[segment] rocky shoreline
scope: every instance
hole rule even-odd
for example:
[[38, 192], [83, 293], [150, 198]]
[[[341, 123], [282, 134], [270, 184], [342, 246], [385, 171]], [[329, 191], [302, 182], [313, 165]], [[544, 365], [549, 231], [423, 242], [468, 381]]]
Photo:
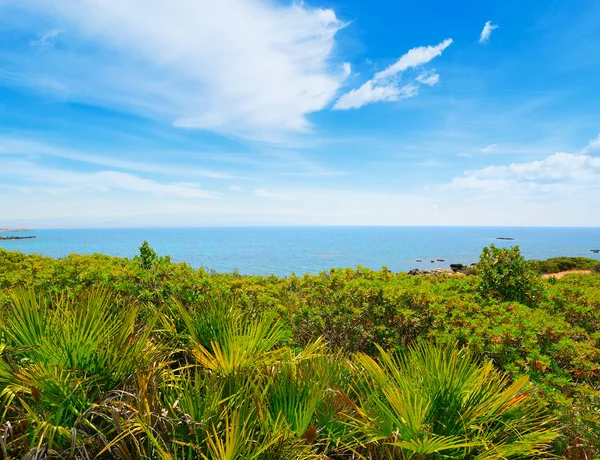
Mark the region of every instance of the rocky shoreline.
[[424, 275], [447, 275], [462, 274], [466, 274], [475, 267], [476, 264], [467, 265], [459, 264], [450, 264], [450, 268], [438, 268], [427, 270], [416, 269], [418, 268], [413, 269], [408, 272], [409, 275], [417, 276]]

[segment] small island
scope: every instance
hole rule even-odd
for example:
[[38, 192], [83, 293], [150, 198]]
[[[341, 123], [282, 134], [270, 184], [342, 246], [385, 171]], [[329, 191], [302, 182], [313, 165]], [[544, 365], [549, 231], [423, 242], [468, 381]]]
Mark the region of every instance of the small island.
[[515, 240], [515, 238], [509, 237], [497, 237], [494, 239], [499, 240], [505, 240], [510, 241]]

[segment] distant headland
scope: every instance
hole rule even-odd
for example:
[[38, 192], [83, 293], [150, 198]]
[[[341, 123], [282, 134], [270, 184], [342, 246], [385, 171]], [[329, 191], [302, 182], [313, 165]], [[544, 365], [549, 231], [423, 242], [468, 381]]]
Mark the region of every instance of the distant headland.
[[0, 229], [0, 233], [11, 233], [24, 232], [28, 232], [32, 231], [31, 229], [27, 229], [23, 228], [19, 229], [1, 228]]
[[30, 239], [34, 239], [37, 237], [35, 236], [1, 236], [0, 234], [0, 241], [7, 240], [19, 240]]

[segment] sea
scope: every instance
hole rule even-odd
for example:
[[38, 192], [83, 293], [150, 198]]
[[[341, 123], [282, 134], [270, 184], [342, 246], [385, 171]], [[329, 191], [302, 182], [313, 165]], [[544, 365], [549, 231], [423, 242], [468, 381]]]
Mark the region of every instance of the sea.
[[[453, 263], [469, 264], [477, 261], [483, 247], [493, 244], [499, 247], [519, 246], [524, 256], [529, 259], [544, 259], [560, 256], [584, 256], [600, 260], [600, 255], [590, 251], [600, 248], [600, 228], [514, 227], [330, 227], [213, 227], [191, 228], [39, 229], [25, 233], [2, 233], [3, 236], [36, 236], [35, 239], [0, 241], [0, 248], [44, 255], [59, 258], [73, 253], [86, 254], [100, 253], [115, 256], [131, 258], [139, 253], [139, 246], [146, 240], [159, 255], [170, 255], [175, 262], [184, 262], [195, 268], [202, 267], [219, 272], [235, 272], [248, 275], [268, 275], [287, 276], [293, 274], [316, 273], [336, 267], [366, 267], [374, 269], [385, 267], [394, 272], [408, 271], [412, 269], [448, 268]], [[497, 238], [514, 238], [509, 240]]]

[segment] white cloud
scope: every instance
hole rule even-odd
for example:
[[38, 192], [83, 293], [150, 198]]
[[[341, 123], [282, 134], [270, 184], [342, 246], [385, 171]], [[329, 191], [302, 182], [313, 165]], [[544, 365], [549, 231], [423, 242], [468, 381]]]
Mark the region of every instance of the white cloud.
[[497, 150], [498, 146], [497, 144], [492, 144], [480, 149], [481, 153], [486, 153], [484, 154], [492, 153]]
[[357, 89], [352, 90], [341, 97], [334, 106], [334, 110], [344, 110], [358, 108], [370, 103], [381, 101], [397, 101], [418, 95], [418, 86], [413, 84], [399, 88], [395, 84], [391, 84], [384, 86], [377, 86], [370, 80]]
[[29, 161], [6, 159], [0, 159], [0, 176], [11, 181], [16, 181], [21, 185], [26, 185], [31, 190], [45, 193], [75, 195], [79, 193], [122, 191], [150, 193], [159, 196], [169, 196], [182, 198], [209, 199], [219, 197], [217, 193], [201, 189], [197, 184], [179, 182], [173, 183], [164, 183], [140, 177], [132, 174], [114, 171], [80, 172], [41, 166]]
[[417, 77], [417, 81], [423, 84], [430, 86], [434, 86], [438, 84], [440, 78], [439, 74], [432, 72], [425, 72]]
[[592, 194], [600, 188], [600, 157], [593, 156], [586, 153], [569, 153], [559, 152], [536, 161], [517, 163], [513, 163], [509, 165], [493, 165], [477, 170], [465, 171], [464, 175], [454, 178], [448, 188], [468, 190], [477, 190], [489, 193], [496, 193], [503, 192], [508, 194], [521, 193], [562, 193], [568, 190], [586, 190], [588, 194]]
[[375, 74], [374, 79], [376, 82], [388, 79], [410, 68], [419, 66], [427, 63], [441, 55], [443, 51], [453, 43], [453, 39], [445, 39], [444, 41], [435, 46], [419, 47], [411, 49], [395, 63], [384, 70]]
[[26, 156], [35, 155], [66, 159], [84, 163], [141, 172], [191, 177], [196, 176], [206, 177], [214, 179], [233, 179], [232, 175], [222, 172], [188, 166], [184, 167], [179, 167], [167, 164], [153, 164], [149, 162], [134, 161], [107, 156], [107, 154], [83, 152], [76, 150], [24, 139], [0, 136], [0, 154]]
[[487, 21], [485, 24], [483, 29], [480, 35], [479, 43], [484, 44], [488, 42], [490, 38], [493, 31], [494, 30], [499, 28], [499, 26], [495, 24], [491, 24], [493, 23], [491, 21]]
[[586, 147], [579, 152], [581, 154], [589, 154], [593, 152], [600, 151], [600, 135], [588, 143]]
[[59, 29], [51, 29], [42, 35], [39, 39], [30, 41], [31, 46], [43, 48], [50, 48], [54, 46], [54, 39], [60, 35], [63, 31]]
[[169, 119], [177, 126], [210, 130], [247, 137], [274, 138], [288, 131], [307, 131], [310, 127], [305, 115], [321, 110], [331, 102], [351, 67], [332, 63], [336, 32], [344, 26], [332, 9], [311, 8], [301, 3], [281, 7], [268, 0], [173, 0], [169, 2], [149, 2], [145, 0], [63, 0], [56, 2], [41, 0], [6, 0], [16, 6], [52, 17], [57, 23], [68, 27], [73, 40], [79, 43], [66, 50], [54, 49], [39, 60], [23, 57], [17, 70], [30, 78], [44, 76], [68, 88], [70, 98]]
[[343, 73], [345, 78], [351, 75], [352, 71], [352, 68], [350, 63], [347, 62], [343, 64]]
[[396, 62], [384, 70], [376, 73], [373, 78], [357, 89], [353, 89], [339, 98], [332, 109], [337, 110], [356, 109], [370, 103], [382, 101], [396, 101], [418, 95], [419, 84], [434, 85], [439, 81], [439, 74], [421, 74], [411, 83], [403, 86], [399, 86], [398, 75], [410, 68], [416, 67], [427, 63], [436, 57], [441, 55], [444, 50], [453, 43], [452, 39], [447, 39], [437, 45], [425, 47], [419, 47], [411, 49]]

